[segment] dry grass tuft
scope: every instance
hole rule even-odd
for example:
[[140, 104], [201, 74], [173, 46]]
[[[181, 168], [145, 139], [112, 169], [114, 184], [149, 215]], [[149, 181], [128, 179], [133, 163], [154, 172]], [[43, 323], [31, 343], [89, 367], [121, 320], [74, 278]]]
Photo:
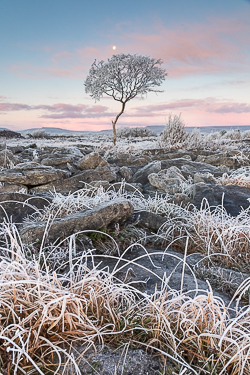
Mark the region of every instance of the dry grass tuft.
[[171, 246], [175, 248], [179, 251], [183, 252], [185, 247], [185, 240], [186, 236], [190, 237], [188, 252], [191, 253], [198, 252], [204, 254], [212, 263], [213, 261], [223, 267], [229, 268], [243, 272], [249, 273], [249, 269], [248, 265], [250, 260], [250, 229], [249, 225], [250, 217], [249, 209], [243, 210], [238, 216], [233, 217], [228, 214], [222, 205], [215, 207], [210, 207], [207, 201], [204, 199], [199, 210], [195, 208], [182, 208], [183, 213], [181, 217], [177, 215], [170, 218], [165, 223], [159, 230], [156, 239], [156, 241], [161, 243], [168, 247]]
[[[182, 373], [199, 374], [250, 374], [249, 358], [250, 354], [250, 320], [249, 309], [233, 311], [235, 318], [230, 318], [229, 310], [221, 299], [214, 296], [211, 288], [192, 297], [187, 293], [170, 289], [166, 278], [161, 280], [162, 288], [151, 295], [137, 291], [128, 284], [118, 281], [115, 276], [120, 269], [118, 264], [113, 273], [88, 266], [87, 260], [94, 256], [87, 252], [74, 262], [69, 258], [69, 273], [62, 275], [51, 271], [44, 258], [45, 266], [43, 270], [37, 261], [27, 260], [24, 250], [15, 227], [5, 226], [5, 233], [9, 240], [5, 248], [0, 248], [6, 255], [1, 257], [0, 270], [0, 343], [1, 372], [7, 374], [45, 374], [51, 371], [55, 374], [65, 363], [61, 365], [61, 357], [65, 357], [74, 364], [76, 373], [79, 373], [75, 359], [66, 351], [75, 341], [90, 344], [110, 342], [114, 344], [123, 343], [144, 347], [157, 353], [167, 360], [174, 361]], [[249, 286], [245, 285], [240, 288], [242, 293]], [[40, 260], [45, 255], [41, 249]]]
[[250, 188], [250, 167], [242, 167], [234, 171], [229, 175], [225, 173], [225, 174], [217, 181], [223, 185], [236, 185], [248, 188]]

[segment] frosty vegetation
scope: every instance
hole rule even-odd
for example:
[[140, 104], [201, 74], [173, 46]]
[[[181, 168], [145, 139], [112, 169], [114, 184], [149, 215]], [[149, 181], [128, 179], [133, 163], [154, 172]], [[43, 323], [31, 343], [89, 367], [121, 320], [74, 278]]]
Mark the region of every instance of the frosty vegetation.
[[[76, 360], [70, 353], [69, 347], [62, 344], [78, 340], [88, 347], [97, 343], [127, 343], [153, 350], [172, 364], [165, 374], [248, 374], [250, 370], [248, 361], [250, 340], [249, 331], [249, 308], [242, 310], [238, 303], [234, 309], [227, 307], [223, 301], [214, 295], [211, 287], [206, 291], [193, 296], [186, 292], [173, 290], [168, 287], [168, 281], [160, 278], [161, 289], [151, 296], [135, 289], [132, 284], [119, 282], [116, 276], [120, 270], [119, 260], [113, 272], [89, 267], [87, 261], [95, 256], [91, 250], [78, 251], [77, 239], [81, 232], [53, 247], [40, 247], [38, 252], [24, 246], [19, 238], [18, 232], [14, 225], [3, 223], [1, 229], [2, 242], [1, 247], [2, 255], [0, 265], [1, 304], [0, 309], [0, 349], [1, 367], [5, 369], [5, 362], [10, 363], [11, 373], [29, 373], [46, 374], [50, 372], [57, 373], [62, 366], [66, 369], [69, 364], [74, 367], [74, 372], [80, 374]], [[132, 202], [136, 210], [143, 208], [152, 212], [157, 212], [169, 218], [167, 226], [162, 227], [153, 237], [144, 238], [144, 244], [160, 241], [167, 247], [175, 245], [187, 253], [190, 247], [193, 251], [201, 251], [212, 261], [212, 254], [221, 254], [219, 261], [228, 266], [232, 262], [242, 268], [249, 254], [249, 211], [242, 212], [237, 218], [233, 219], [223, 212], [223, 206], [212, 213], [207, 205], [199, 210], [187, 210], [171, 203], [167, 197], [145, 198], [137, 192], [129, 196], [122, 190], [91, 189], [87, 188], [67, 197], [54, 194], [52, 205], [41, 213], [42, 219], [50, 221], [56, 216], [66, 214], [83, 208], [98, 205], [100, 201], [114, 199], [115, 196], [124, 196]], [[130, 243], [128, 249], [132, 246], [142, 246], [135, 229], [128, 233]], [[245, 296], [249, 286], [249, 279], [235, 291], [233, 299]], [[119, 249], [119, 235], [116, 243], [113, 239], [113, 246]], [[237, 255], [240, 248], [243, 257], [239, 259]], [[60, 259], [55, 270], [55, 261]], [[219, 239], [211, 241], [215, 235]], [[65, 361], [62, 365], [61, 358]]]
[[[166, 219], [165, 223], [156, 231], [148, 231], [134, 223], [128, 223], [122, 227], [117, 226], [112, 230], [78, 232], [56, 243], [39, 242], [28, 245], [23, 243], [15, 223], [6, 220], [1, 223], [0, 232], [0, 373], [4, 375], [21, 374], [81, 374], [77, 358], [73, 354], [72, 348], [76, 342], [85, 348], [108, 344], [114, 347], [125, 346], [144, 349], [162, 359], [164, 375], [250, 375], [250, 317], [249, 298], [250, 276], [241, 283], [236, 283], [234, 276], [244, 272], [249, 276], [250, 238], [250, 209], [244, 209], [234, 217], [228, 214], [223, 205], [211, 208], [205, 199], [200, 208], [189, 205], [174, 203], [169, 194], [144, 195], [132, 185], [127, 191], [124, 180], [119, 186], [115, 184], [106, 188], [102, 186], [96, 187], [86, 183], [83, 188], [67, 196], [54, 191], [50, 193], [51, 204], [26, 218], [26, 224], [47, 222], [46, 231], [54, 220], [81, 211], [97, 207], [104, 202], [110, 202], [117, 198], [125, 198], [133, 205], [135, 213], [142, 211], [154, 213]], [[250, 132], [231, 131], [203, 134], [198, 130], [188, 133], [181, 115], [170, 115], [163, 134], [157, 136], [144, 129], [119, 129], [117, 142], [114, 146], [109, 135], [99, 135], [63, 140], [51, 136], [49, 140], [42, 134], [35, 139], [38, 151], [48, 145], [66, 146], [74, 151], [74, 143], [95, 144], [95, 150], [102, 152], [104, 158], [125, 154], [140, 156], [146, 152], [155, 154], [173, 150], [235, 150], [233, 157], [241, 162], [242, 167], [213, 179], [217, 185], [237, 185], [250, 188], [250, 164], [245, 143], [250, 137]], [[119, 275], [123, 268], [122, 259], [131, 267], [141, 259], [125, 260], [126, 253], [131, 250], [135, 253], [138, 248], [143, 249], [145, 258], [161, 253], [162, 259], [172, 248], [184, 256], [178, 258], [183, 274], [180, 290], [171, 289], [168, 282], [175, 277], [175, 270], [168, 276], [158, 277], [158, 290], [149, 294], [135, 287], [134, 283], [120, 280]], [[207, 282], [207, 289], [186, 291], [183, 287], [184, 276], [188, 268], [195, 283], [201, 275]], [[99, 253], [111, 262], [116, 258], [116, 264], [114, 268], [92, 266]], [[3, 167], [10, 169], [14, 168], [7, 145], [3, 157]], [[191, 272], [188, 261], [189, 257], [197, 253], [203, 257]], [[231, 302], [227, 303], [213, 291], [218, 290], [230, 290]], [[188, 180], [180, 187], [185, 195], [193, 184], [193, 180]], [[31, 143], [29, 139], [21, 141], [29, 147]], [[155, 249], [153, 253], [148, 252], [148, 248]], [[225, 278], [225, 269], [230, 275]], [[34, 150], [34, 158], [38, 156]], [[93, 374], [97, 373], [93, 366]], [[16, 141], [11, 141], [13, 147]]]

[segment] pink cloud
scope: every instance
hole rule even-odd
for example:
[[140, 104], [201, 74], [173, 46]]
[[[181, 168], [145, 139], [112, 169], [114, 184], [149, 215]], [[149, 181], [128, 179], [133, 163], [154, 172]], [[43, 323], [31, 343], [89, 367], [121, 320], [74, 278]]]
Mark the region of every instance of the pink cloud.
[[[231, 72], [249, 71], [249, 62], [250, 25], [245, 15], [240, 14], [231, 19], [217, 19], [209, 20], [205, 23], [196, 22], [189, 25], [171, 26], [166, 27], [158, 21], [156, 25], [150, 26], [148, 34], [128, 31], [132, 29], [133, 24], [125, 24], [126, 28], [122, 27], [123, 23], [115, 25], [113, 30], [103, 36], [108, 42], [115, 33], [118, 48], [116, 53], [135, 53], [144, 54], [163, 59], [166, 69], [169, 74], [168, 79], [201, 74], [221, 74]], [[44, 47], [44, 52], [49, 55], [47, 67], [30, 65], [29, 63], [13, 65], [10, 69], [23, 77], [43, 78], [44, 76], [74, 79], [84, 79], [94, 59], [105, 60], [113, 54], [112, 46], [105, 41], [102, 45], [85, 46], [71, 51], [63, 50], [57, 50], [57, 46], [53, 47]]]
[[60, 119], [73, 118], [97, 118], [101, 116], [109, 117], [114, 115], [108, 111], [108, 107], [100, 105], [90, 105], [92, 106], [82, 104], [74, 105], [62, 103], [57, 103], [53, 105], [32, 105], [34, 106], [18, 103], [0, 103], [0, 112], [11, 112], [25, 110], [23, 111], [40, 110], [51, 112], [48, 114], [44, 114], [39, 117], [42, 118]]
[[108, 107], [100, 105], [89, 106], [83, 104], [73, 105], [61, 103], [57, 103], [52, 106], [36, 106], [36, 109], [43, 109], [53, 113], [41, 115], [40, 118], [62, 119], [71, 118], [97, 118], [101, 116], [111, 116], [112, 114], [107, 111]]
[[[119, 125], [145, 125], [163, 123], [171, 112], [179, 114], [181, 112], [186, 122], [191, 126], [219, 125], [250, 124], [250, 104], [245, 102], [236, 102], [209, 97], [202, 99], [187, 99], [177, 100], [170, 102], [137, 107], [127, 107], [124, 114], [119, 121]], [[95, 105], [60, 103], [56, 103], [52, 105], [46, 105], [42, 104], [36, 105], [29, 105], [21, 103], [16, 103], [0, 102], [0, 112], [3, 114], [9, 113], [9, 119], [13, 120], [19, 122], [18, 117], [14, 120], [15, 112], [19, 111], [32, 112], [38, 111], [33, 117], [34, 121], [41, 120], [41, 126], [47, 125], [58, 120], [60, 124], [66, 121], [72, 124], [74, 120], [76, 124], [80, 120], [101, 125], [106, 124], [106, 126], [110, 126], [112, 120], [117, 113], [116, 111], [110, 111], [109, 107], [100, 105]], [[22, 116], [22, 122], [28, 119], [24, 112]]]
[[135, 117], [137, 113], [138, 114], [142, 115], [143, 114], [146, 116], [151, 113], [153, 117], [157, 111], [158, 112], [169, 110], [179, 109], [201, 105], [205, 101], [198, 99], [185, 99], [183, 100], [178, 100], [174, 102], [167, 103], [161, 104], [151, 105], [139, 107], [134, 108], [135, 112]]
[[227, 104], [222, 104], [216, 108], [210, 109], [210, 112], [223, 113], [223, 114], [230, 113], [250, 113], [250, 104], [242, 103], [229, 103]]
[[193, 109], [197, 111], [204, 112], [225, 114], [229, 113], [233, 113], [237, 114], [242, 113], [250, 113], [250, 103], [241, 103], [224, 101], [220, 101], [215, 98], [211, 98], [199, 99], [188, 99], [178, 100], [173, 102], [161, 104], [151, 105], [133, 108], [130, 114], [127, 114], [127, 116], [136, 117], [142, 117], [146, 116], [153, 117], [161, 114], [165, 115], [171, 111], [176, 110], [182, 111], [184, 109]]
[[30, 106], [25, 104], [15, 103], [0, 103], [0, 111], [3, 112], [15, 111], [26, 110], [30, 110], [33, 108]]
[[248, 46], [250, 41], [250, 23], [243, 20], [223, 20], [217, 19], [204, 24], [192, 24], [187, 27], [167, 28], [159, 24], [155, 28], [154, 33], [148, 35], [137, 33], [128, 33], [122, 36], [126, 41], [123, 47], [124, 51], [129, 52], [134, 51], [141, 54], [148, 54], [157, 58], [162, 58], [169, 74], [169, 78], [206, 73], [228, 72], [237, 69], [247, 71], [249, 66]]

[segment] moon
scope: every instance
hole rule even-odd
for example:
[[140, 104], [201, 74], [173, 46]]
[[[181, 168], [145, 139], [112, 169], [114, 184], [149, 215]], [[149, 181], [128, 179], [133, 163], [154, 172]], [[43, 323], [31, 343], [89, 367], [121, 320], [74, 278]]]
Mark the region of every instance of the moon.
[[117, 47], [115, 45], [111, 48], [114, 50], [116, 50]]

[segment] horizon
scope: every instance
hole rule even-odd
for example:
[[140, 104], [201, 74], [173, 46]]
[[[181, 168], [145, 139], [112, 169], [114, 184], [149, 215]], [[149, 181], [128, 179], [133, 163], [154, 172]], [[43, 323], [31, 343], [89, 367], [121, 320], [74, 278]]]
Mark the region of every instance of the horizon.
[[208, 3], [203, 3], [198, 0], [181, 0], [177, 3], [167, 0], [158, 0], [157, 7], [149, 0], [127, 1], [125, 7], [113, 0], [109, 0], [104, 9], [100, 0], [86, 5], [80, 0], [75, 0], [73, 4], [68, 0], [54, 0], [49, 5], [38, 0], [28, 1], [9, 0], [0, 4], [0, 31], [2, 36], [0, 70], [1, 87], [0, 96], [0, 127], [16, 131], [32, 128], [57, 127], [74, 131], [99, 131], [112, 129], [111, 122], [120, 110], [120, 104], [109, 98], [103, 98], [97, 102], [85, 93], [84, 82], [93, 61], [106, 60], [114, 54], [138, 54], [163, 59], [168, 76], [160, 88], [164, 93], [149, 93], [145, 99], [137, 97], [127, 103], [125, 111], [117, 123], [118, 127], [131, 127], [152, 126], [156, 123], [164, 127], [169, 114], [177, 115], [182, 114], [182, 118], [187, 127], [226, 126], [248, 126], [250, 122], [250, 74], [249, 70], [250, 60], [249, 44], [250, 40], [250, 1], [212, 0]]
[[[48, 130], [52, 134], [56, 134], [52, 130], [58, 130], [57, 134], [63, 134], [63, 132], [76, 133], [93, 133], [108, 132], [112, 133], [112, 129], [92, 130], [94, 129], [86, 130], [74, 130], [65, 128], [55, 127], [35, 127], [33, 128], [29, 128], [20, 130], [16, 130], [16, 132], [21, 133], [28, 134], [29, 130], [32, 132], [38, 130]], [[221, 131], [228, 127], [228, 131], [230, 130], [238, 130], [243, 131], [250, 130], [250, 125], [231, 125], [227, 126], [223, 125], [218, 125], [198, 127], [190, 126], [185, 126], [185, 128], [189, 132], [195, 129], [202, 131], [202, 129], [204, 133], [209, 133], [215, 131]], [[148, 128], [156, 134], [160, 134], [162, 132], [166, 125], [150, 125], [146, 126], [131, 126], [128, 128]], [[14, 131], [8, 128], [2, 128], [0, 125], [0, 131], [7, 130]], [[122, 126], [121, 126], [117, 129], [127, 128]]]

